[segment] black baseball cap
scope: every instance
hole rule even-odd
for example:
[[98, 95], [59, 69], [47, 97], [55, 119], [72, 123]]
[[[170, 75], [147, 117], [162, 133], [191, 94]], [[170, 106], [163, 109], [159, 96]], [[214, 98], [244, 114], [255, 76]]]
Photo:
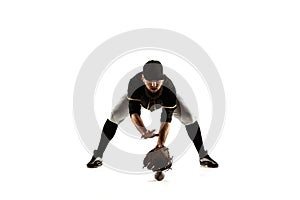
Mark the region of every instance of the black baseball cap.
[[155, 80], [163, 80], [163, 68], [162, 64], [158, 61], [154, 60], [149, 60], [143, 67], [143, 72], [145, 79], [150, 81]]

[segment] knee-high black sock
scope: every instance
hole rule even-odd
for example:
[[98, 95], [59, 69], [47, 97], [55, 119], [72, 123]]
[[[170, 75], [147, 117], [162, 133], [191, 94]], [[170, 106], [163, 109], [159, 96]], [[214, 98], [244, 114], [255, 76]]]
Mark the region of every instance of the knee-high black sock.
[[102, 158], [103, 156], [103, 154], [107, 146], [110, 141], [114, 136], [117, 129], [118, 125], [114, 123], [107, 119], [107, 120], [104, 125], [102, 132], [101, 137], [97, 150], [94, 151], [94, 157], [98, 157]]
[[196, 120], [193, 124], [187, 125], [185, 127], [191, 140], [193, 141], [195, 148], [196, 148], [200, 158], [201, 158], [207, 155], [207, 150], [206, 152], [203, 145], [203, 141], [202, 139], [200, 127], [197, 121]]

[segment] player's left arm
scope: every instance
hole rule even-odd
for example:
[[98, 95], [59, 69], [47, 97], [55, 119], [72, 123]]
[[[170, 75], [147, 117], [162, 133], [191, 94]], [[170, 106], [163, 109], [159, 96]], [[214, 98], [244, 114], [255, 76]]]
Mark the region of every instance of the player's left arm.
[[157, 147], [163, 147], [164, 145], [169, 132], [172, 119], [172, 116], [174, 111], [176, 107], [175, 105], [174, 107], [170, 108], [163, 107], [161, 117], [161, 124], [160, 126], [158, 139], [157, 143]]
[[161, 122], [159, 133], [157, 144], [157, 148], [163, 147], [164, 145], [169, 132], [171, 123], [169, 122]]
[[162, 112], [160, 121], [161, 121], [160, 129], [159, 131], [159, 135], [157, 143], [157, 147], [163, 147], [164, 145], [169, 132], [172, 119], [173, 113], [177, 106], [176, 104], [177, 102], [176, 94], [173, 94], [175, 93], [168, 89], [164, 91], [167, 91], [163, 98], [164, 102], [164, 104], [162, 107]]

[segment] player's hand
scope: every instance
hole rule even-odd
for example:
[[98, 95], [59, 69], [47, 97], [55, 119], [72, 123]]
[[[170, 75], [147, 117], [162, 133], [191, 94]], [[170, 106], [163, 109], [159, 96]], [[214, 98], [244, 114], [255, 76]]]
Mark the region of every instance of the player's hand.
[[155, 129], [151, 129], [153, 130], [148, 130], [143, 134], [142, 134], [141, 138], [145, 139], [152, 138], [156, 136], [157, 136], [159, 135], [154, 133], [155, 131]]

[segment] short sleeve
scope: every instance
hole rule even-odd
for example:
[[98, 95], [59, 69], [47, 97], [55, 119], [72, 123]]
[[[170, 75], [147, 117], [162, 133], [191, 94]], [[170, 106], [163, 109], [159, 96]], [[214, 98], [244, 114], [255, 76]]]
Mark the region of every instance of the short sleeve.
[[162, 111], [161, 118], [161, 122], [171, 122], [172, 120], [173, 113], [177, 106], [177, 101], [176, 94], [173, 93], [170, 89], [166, 88], [164, 88], [164, 93], [163, 100]]
[[129, 101], [129, 112], [130, 116], [135, 113], [137, 113], [139, 116], [141, 113], [141, 96], [138, 90], [134, 84], [133, 85], [133, 80], [131, 80], [128, 85], [128, 88], [127, 97]]
[[163, 122], [171, 122], [172, 120], [173, 113], [175, 109], [174, 107], [173, 109], [167, 108], [162, 108], [161, 118], [160, 121]]
[[141, 115], [141, 105], [139, 101], [129, 100], [129, 112], [130, 116], [135, 113], [139, 115]]

